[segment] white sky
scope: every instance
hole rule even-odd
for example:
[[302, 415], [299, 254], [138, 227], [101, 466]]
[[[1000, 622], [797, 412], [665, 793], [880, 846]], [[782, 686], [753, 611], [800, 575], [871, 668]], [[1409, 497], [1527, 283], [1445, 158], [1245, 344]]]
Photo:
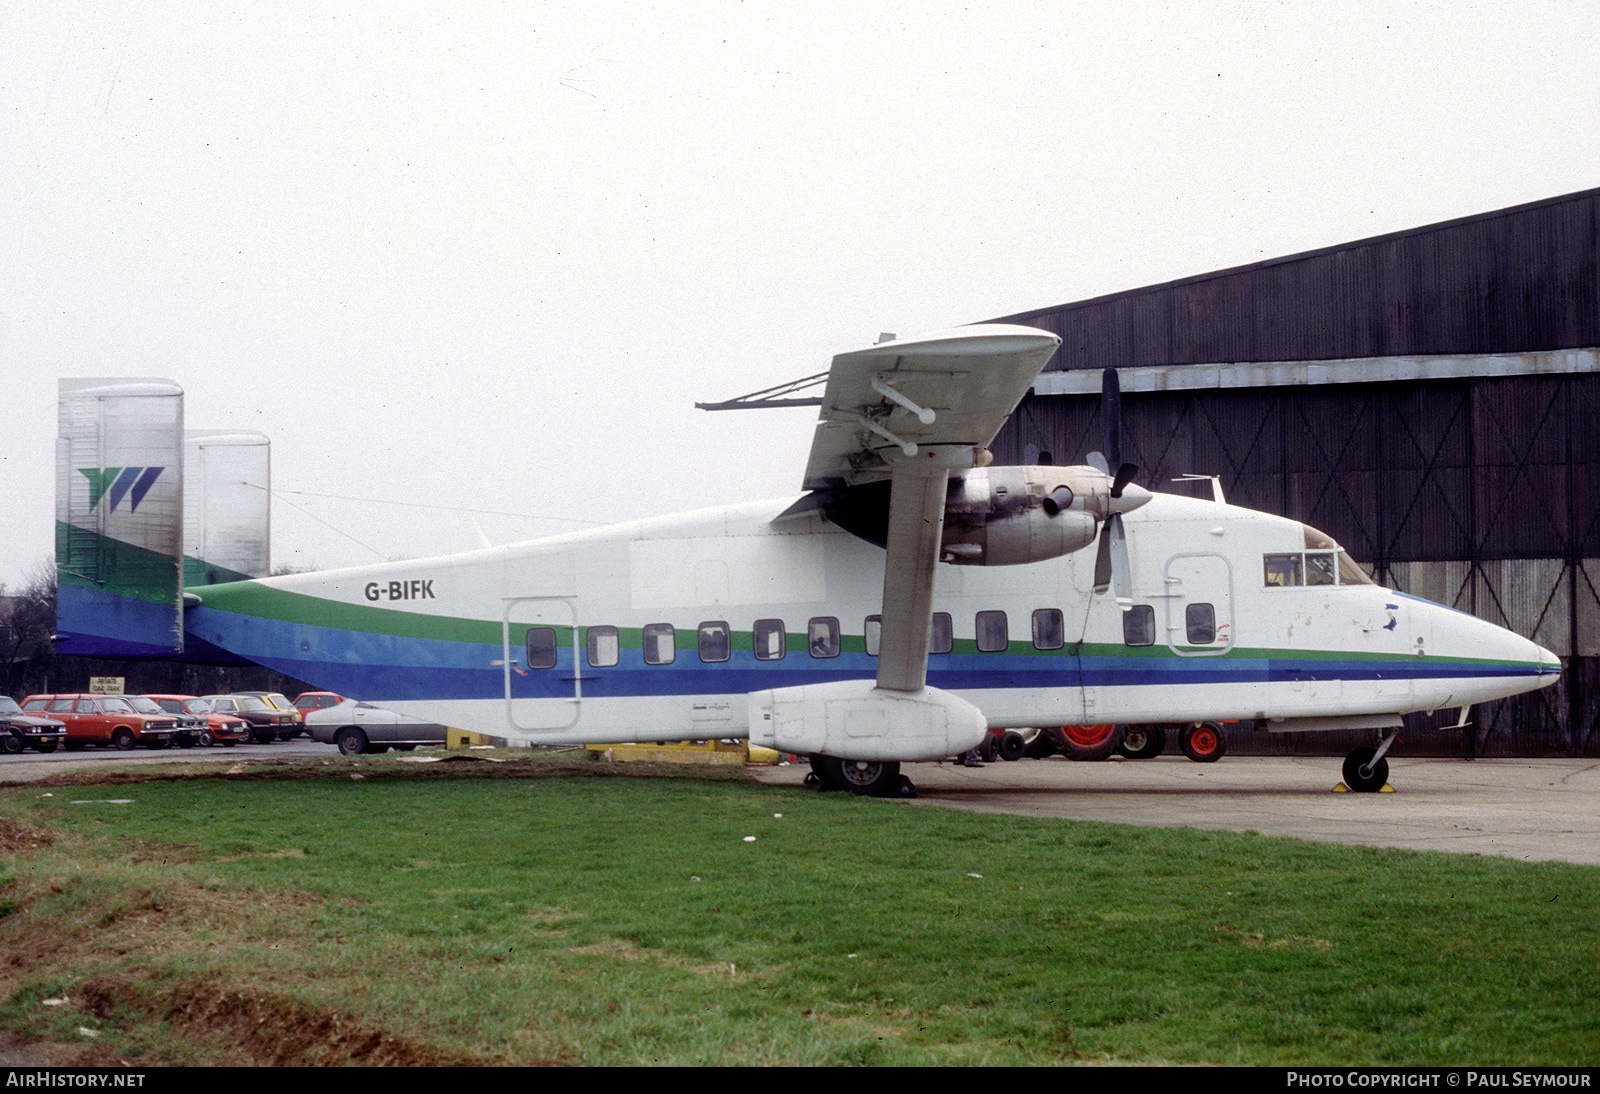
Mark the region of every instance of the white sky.
[[[910, 335], [1599, 186], [1600, 6], [1593, 3], [876, 3], [866, 0], [515, 3], [37, 2], [0, 8], [0, 529], [0, 582], [14, 585], [52, 552], [56, 380], [63, 376], [165, 376], [185, 387], [188, 427], [257, 429], [273, 439], [275, 564], [317, 568], [458, 550], [507, 542], [576, 526], [797, 492], [815, 411], [704, 413], [691, 407], [825, 369], [830, 357], [890, 331]], [[314, 494], [527, 514], [521, 518], [372, 504]]]

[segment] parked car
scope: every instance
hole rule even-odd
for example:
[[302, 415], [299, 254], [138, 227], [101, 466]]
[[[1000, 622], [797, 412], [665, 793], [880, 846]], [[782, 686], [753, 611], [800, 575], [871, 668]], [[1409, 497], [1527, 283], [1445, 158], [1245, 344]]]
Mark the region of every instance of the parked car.
[[194, 696], [170, 694], [153, 694], [145, 696], [162, 709], [176, 716], [193, 718], [196, 722], [179, 732], [175, 741], [180, 747], [205, 746], [220, 744], [231, 747], [250, 737], [250, 723], [238, 716], [216, 713], [210, 700]]
[[299, 731], [296, 716], [277, 709], [258, 696], [241, 694], [207, 695], [215, 712], [244, 719], [251, 725], [250, 736], [255, 743], [267, 744], [281, 736], [290, 736]]
[[48, 717], [66, 723], [65, 745], [70, 751], [89, 744], [113, 746], [121, 750], [129, 750], [140, 744], [152, 749], [164, 749], [170, 745], [179, 728], [177, 720], [165, 712], [140, 713], [122, 696], [74, 693], [29, 696], [22, 704], [24, 712]]
[[6, 696], [0, 696], [0, 751], [17, 754], [27, 748], [32, 748], [40, 752], [52, 752], [65, 740], [66, 728], [63, 722], [53, 719], [24, 713], [16, 701]]
[[280, 729], [278, 733], [278, 739], [287, 740], [299, 736], [304, 730], [303, 713], [282, 694], [262, 691], [244, 691], [233, 694], [261, 698], [271, 707], [279, 711], [293, 715], [293, 728], [288, 730]]
[[304, 716], [321, 709], [334, 706], [345, 701], [345, 697], [336, 693], [324, 691], [309, 691], [302, 693], [295, 698], [294, 703], [295, 708]]
[[343, 698], [335, 704], [315, 710], [305, 716], [306, 725], [313, 739], [325, 743], [334, 743], [343, 754], [382, 752], [392, 748], [408, 751], [420, 745], [441, 745], [446, 742], [447, 728], [441, 724], [428, 722], [363, 702]]

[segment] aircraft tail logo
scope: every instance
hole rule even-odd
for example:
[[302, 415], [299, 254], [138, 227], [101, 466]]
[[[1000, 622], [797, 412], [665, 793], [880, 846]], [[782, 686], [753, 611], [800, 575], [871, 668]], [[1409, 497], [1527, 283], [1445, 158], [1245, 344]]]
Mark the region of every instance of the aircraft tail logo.
[[94, 509], [103, 497], [109, 495], [108, 511], [114, 512], [125, 497], [129, 499], [129, 512], [136, 511], [146, 494], [165, 469], [161, 466], [147, 467], [95, 468], [78, 468], [79, 472], [90, 481], [90, 510]]

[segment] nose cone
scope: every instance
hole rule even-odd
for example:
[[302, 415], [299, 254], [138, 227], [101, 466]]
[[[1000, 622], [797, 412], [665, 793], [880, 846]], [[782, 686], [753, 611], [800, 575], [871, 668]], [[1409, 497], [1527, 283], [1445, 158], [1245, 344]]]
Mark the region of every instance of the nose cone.
[[1530, 643], [1536, 652], [1540, 663], [1540, 687], [1547, 687], [1552, 685], [1560, 678], [1562, 667], [1559, 658], [1552, 652], [1536, 644]]
[[1472, 688], [1481, 690], [1481, 700], [1505, 697], [1550, 686], [1560, 678], [1561, 664], [1555, 654], [1530, 640], [1502, 627], [1463, 613], [1436, 606], [1435, 651], [1453, 664], [1463, 683], [1470, 679]]

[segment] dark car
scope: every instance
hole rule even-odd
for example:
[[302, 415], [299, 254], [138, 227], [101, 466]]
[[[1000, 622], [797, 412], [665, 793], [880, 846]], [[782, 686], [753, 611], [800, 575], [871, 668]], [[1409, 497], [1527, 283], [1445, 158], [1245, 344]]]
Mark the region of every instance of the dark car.
[[65, 740], [66, 726], [61, 721], [41, 716], [25, 714], [15, 700], [0, 695], [0, 751], [17, 754], [27, 748], [32, 748], [40, 752], [52, 752]]
[[294, 720], [292, 727], [279, 729], [277, 737], [281, 740], [288, 740], [298, 736], [304, 731], [304, 716], [302, 711], [282, 694], [262, 691], [243, 691], [234, 693], [241, 696], [252, 696], [264, 700], [269, 706], [279, 711], [291, 714]]
[[256, 743], [263, 744], [269, 743], [281, 736], [292, 736], [302, 729], [298, 714], [290, 714], [279, 710], [258, 696], [239, 694], [207, 696], [215, 713], [241, 718], [250, 723], [252, 740]]

